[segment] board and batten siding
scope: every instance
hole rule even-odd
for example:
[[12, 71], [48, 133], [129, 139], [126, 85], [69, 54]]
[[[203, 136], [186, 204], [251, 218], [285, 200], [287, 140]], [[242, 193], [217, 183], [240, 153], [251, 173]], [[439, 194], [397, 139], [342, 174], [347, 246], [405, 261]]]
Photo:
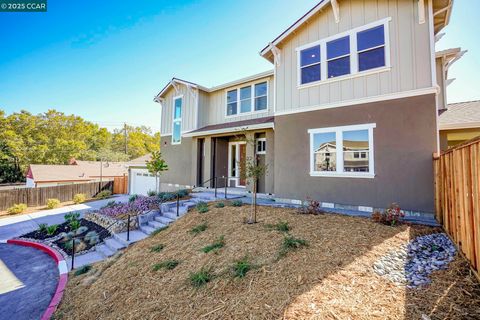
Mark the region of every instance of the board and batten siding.
[[[279, 46], [281, 53], [281, 66], [276, 66], [277, 100], [276, 112], [288, 112], [299, 108], [310, 107], [339, 103], [346, 101], [432, 87], [431, 56], [430, 47], [429, 18], [427, 13], [425, 23], [418, 24], [418, 9], [417, 0], [343, 0], [338, 2], [340, 7], [340, 22], [336, 23], [331, 6], [327, 6], [291, 35]], [[391, 70], [374, 74], [359, 76], [334, 82], [320, 84], [305, 88], [297, 88], [297, 47], [390, 17], [389, 30]]]
[[[205, 109], [205, 113], [201, 112], [205, 117], [202, 123], [202, 126], [246, 120], [265, 117], [273, 115], [273, 103], [274, 85], [273, 76], [269, 76], [264, 78], [251, 81], [230, 87], [214, 91], [209, 93], [207, 106]], [[237, 88], [237, 89], [257, 83], [265, 82], [267, 80], [268, 91], [267, 106], [267, 110], [232, 116], [226, 116], [226, 95], [227, 91]]]
[[186, 86], [182, 84], [177, 84], [178, 92], [173, 88], [171, 88], [168, 90], [162, 103], [161, 128], [161, 135], [168, 135], [172, 134], [173, 114], [173, 99], [178, 96], [183, 95], [182, 108], [182, 127], [181, 131], [184, 132], [190, 131], [196, 129], [197, 124], [196, 119], [196, 100]]

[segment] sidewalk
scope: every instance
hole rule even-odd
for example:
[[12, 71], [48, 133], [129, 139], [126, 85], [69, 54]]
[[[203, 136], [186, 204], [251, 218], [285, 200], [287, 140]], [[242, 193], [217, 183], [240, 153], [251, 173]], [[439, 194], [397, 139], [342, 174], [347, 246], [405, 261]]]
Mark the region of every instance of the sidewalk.
[[45, 223], [49, 225], [54, 224], [60, 224], [64, 222], [64, 214], [71, 212], [79, 212], [82, 217], [84, 212], [98, 209], [106, 205], [108, 202], [113, 200], [117, 202], [127, 202], [129, 197], [128, 195], [117, 195], [112, 198], [63, 207], [55, 209], [38, 211], [34, 213], [16, 216], [0, 219], [0, 240], [7, 240], [38, 229], [38, 224]]

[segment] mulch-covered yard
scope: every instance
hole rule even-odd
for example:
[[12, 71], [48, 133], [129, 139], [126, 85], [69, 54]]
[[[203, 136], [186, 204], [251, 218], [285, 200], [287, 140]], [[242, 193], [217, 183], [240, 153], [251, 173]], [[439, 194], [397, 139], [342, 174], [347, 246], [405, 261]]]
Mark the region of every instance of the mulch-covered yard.
[[[480, 319], [480, 286], [462, 258], [457, 256], [447, 270], [434, 272], [432, 284], [424, 288], [412, 289], [397, 286], [373, 272], [372, 265], [381, 256], [416, 236], [440, 231], [432, 228], [403, 225], [395, 228], [375, 223], [367, 219], [330, 214], [320, 215], [302, 215], [291, 209], [259, 207], [258, 224], [248, 225], [243, 223], [250, 207], [235, 207], [215, 208], [211, 205], [208, 213], [191, 212], [160, 233], [134, 245], [122, 255], [98, 264], [86, 274], [70, 278], [67, 290], [60, 308], [55, 315], [57, 319], [314, 319], [423, 319]], [[308, 241], [308, 245], [279, 256], [286, 233], [271, 227], [280, 221], [288, 222], [290, 236]], [[213, 274], [213, 279], [196, 289], [189, 280], [190, 275], [202, 268]], [[254, 267], [242, 278], [234, 277], [232, 265], [246, 256]], [[161, 268], [154, 272], [154, 265], [169, 260], [176, 260], [180, 263], [173, 269]], [[216, 242], [224, 235], [224, 247], [205, 253], [201, 249]], [[207, 224], [206, 229], [195, 234], [189, 230], [203, 223]]]

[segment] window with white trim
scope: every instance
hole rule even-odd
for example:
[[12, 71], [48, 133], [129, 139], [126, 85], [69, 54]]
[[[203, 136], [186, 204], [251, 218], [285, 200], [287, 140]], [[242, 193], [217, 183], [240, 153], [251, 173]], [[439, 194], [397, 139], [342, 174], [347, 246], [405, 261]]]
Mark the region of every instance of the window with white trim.
[[226, 110], [226, 116], [232, 116], [246, 114], [259, 111], [263, 111], [267, 109], [268, 97], [268, 86], [266, 81], [262, 82], [226, 91], [226, 99], [227, 103]]
[[362, 177], [369, 178], [374, 178], [374, 162], [373, 129], [377, 126], [374, 124], [364, 124], [359, 125], [336, 127], [312, 129], [308, 130], [310, 137], [310, 176], [316, 176]]
[[182, 113], [182, 108], [183, 98], [184, 97], [180, 96], [178, 97], [174, 97], [173, 100], [173, 113], [172, 134], [172, 144], [180, 144], [181, 142], [181, 135]]
[[258, 138], [256, 141], [256, 154], [266, 154], [266, 138]]
[[368, 71], [384, 68], [390, 66], [388, 43], [388, 22], [392, 19], [389, 18], [376, 22], [311, 43], [297, 48], [298, 70], [298, 86], [314, 83], [320, 83], [327, 80], [338, 77], [346, 77], [358, 75]]

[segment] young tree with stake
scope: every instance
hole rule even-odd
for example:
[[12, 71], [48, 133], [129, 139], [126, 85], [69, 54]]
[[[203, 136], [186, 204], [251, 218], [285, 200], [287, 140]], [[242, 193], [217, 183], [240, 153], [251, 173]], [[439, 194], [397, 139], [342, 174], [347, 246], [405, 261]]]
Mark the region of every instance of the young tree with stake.
[[168, 167], [165, 161], [162, 157], [160, 151], [153, 151], [150, 160], [146, 162], [147, 168], [150, 173], [155, 175], [156, 181], [156, 191], [158, 194], [159, 190], [159, 176], [163, 171], [167, 171]]

